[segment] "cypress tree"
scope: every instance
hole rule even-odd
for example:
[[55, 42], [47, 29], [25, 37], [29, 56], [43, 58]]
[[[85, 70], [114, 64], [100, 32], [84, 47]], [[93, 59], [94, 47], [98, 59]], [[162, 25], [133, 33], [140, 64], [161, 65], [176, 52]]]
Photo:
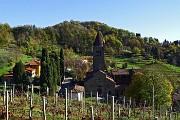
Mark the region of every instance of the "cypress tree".
[[43, 87], [48, 86], [49, 88], [49, 83], [51, 75], [50, 74], [50, 63], [48, 50], [45, 48], [42, 49], [41, 64], [41, 70], [40, 81], [40, 85], [43, 89], [44, 90], [46, 89]]
[[13, 76], [15, 85], [16, 84], [25, 84], [26, 80], [26, 75], [25, 68], [22, 62], [20, 61], [16, 63], [13, 69], [13, 73], [14, 75]]
[[50, 91], [50, 94], [53, 95], [53, 94], [56, 90], [57, 86], [57, 82], [59, 81], [59, 74], [60, 76], [59, 71], [60, 69], [58, 65], [59, 65], [59, 59], [57, 53], [54, 51], [53, 50], [50, 56], [51, 62], [50, 64], [51, 68], [51, 74], [50, 89], [53, 91]]
[[64, 69], [64, 53], [62, 47], [60, 50], [60, 81], [61, 79], [60, 84], [64, 81], [64, 74], [65, 76]]

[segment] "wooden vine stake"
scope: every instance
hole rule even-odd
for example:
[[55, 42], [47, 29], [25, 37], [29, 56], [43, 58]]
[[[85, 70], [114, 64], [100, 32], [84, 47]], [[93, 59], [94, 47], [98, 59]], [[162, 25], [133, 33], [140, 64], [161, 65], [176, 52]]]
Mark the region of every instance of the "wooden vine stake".
[[34, 96], [34, 87], [32, 83], [31, 88], [31, 92], [33, 98]]
[[57, 106], [57, 102], [58, 94], [57, 92], [55, 95], [55, 106]]
[[114, 96], [112, 96], [112, 120], [114, 120]]
[[120, 110], [120, 104], [118, 104], [118, 120], [120, 120], [120, 113], [121, 115]]
[[12, 87], [12, 93], [13, 91], [12, 95], [13, 93], [13, 98], [16, 96], [14, 95], [15, 89], [15, 84], [13, 84]]
[[91, 93], [91, 106], [92, 104], [92, 91]]
[[94, 115], [93, 110], [93, 106], [90, 106], [91, 112], [91, 120], [94, 120]]
[[162, 106], [160, 104], [160, 111], [159, 109], [160, 114], [159, 112], [159, 118], [162, 119]]
[[8, 98], [9, 94], [8, 96], [8, 91], [6, 91], [6, 120], [8, 120]]
[[126, 101], [125, 103], [126, 99], [124, 95], [123, 100], [123, 108], [125, 108], [125, 105]]
[[86, 94], [84, 89], [84, 107], [86, 110], [86, 98], [85, 100], [86, 96], [85, 94]]
[[129, 100], [128, 113], [128, 117], [130, 120], [131, 112], [131, 96]]
[[6, 94], [6, 80], [4, 83], [3, 96], [3, 105], [5, 106]]
[[169, 120], [172, 120], [172, 106], [170, 106], [169, 111]]
[[72, 102], [72, 89], [70, 92], [70, 106]]
[[96, 103], [98, 103], [98, 93], [97, 91], [96, 99]]
[[49, 95], [49, 88], [48, 87], [46, 88], [47, 96]]
[[65, 120], [67, 120], [67, 88], [65, 88]]
[[32, 108], [33, 110], [32, 103], [33, 100], [32, 99], [32, 94], [31, 93], [30, 100], [30, 108], [29, 115], [29, 119], [32, 120]]
[[45, 107], [46, 103], [45, 96], [42, 97], [43, 107], [43, 116], [44, 120], [46, 120], [46, 105]]
[[83, 92], [81, 92], [82, 100], [81, 102], [82, 106], [82, 114], [84, 114], [84, 109], [83, 98], [84, 100], [83, 96]]
[[10, 101], [12, 104], [12, 97], [13, 99], [12, 92], [12, 88], [10, 91]]
[[106, 102], [108, 105], [108, 98], [109, 100], [108, 96], [108, 92], [107, 95]]
[[154, 84], [152, 90], [152, 96], [153, 94], [152, 99], [152, 109], [153, 115], [155, 118], [154, 107], [154, 100], [155, 102], [154, 97]]

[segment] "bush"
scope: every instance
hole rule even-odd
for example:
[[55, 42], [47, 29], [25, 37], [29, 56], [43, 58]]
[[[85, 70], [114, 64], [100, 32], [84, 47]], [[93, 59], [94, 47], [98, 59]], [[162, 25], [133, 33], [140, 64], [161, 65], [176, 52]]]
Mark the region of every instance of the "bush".
[[125, 63], [123, 64], [122, 65], [122, 69], [125, 69], [129, 66], [127, 65], [129, 64]]

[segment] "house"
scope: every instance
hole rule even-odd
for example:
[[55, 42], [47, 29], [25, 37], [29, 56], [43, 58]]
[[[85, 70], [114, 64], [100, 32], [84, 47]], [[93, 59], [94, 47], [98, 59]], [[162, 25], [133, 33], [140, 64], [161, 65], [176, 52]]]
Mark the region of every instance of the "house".
[[31, 77], [34, 78], [36, 75], [36, 69], [32, 68], [28, 67], [30, 68], [25, 68], [26, 74]]
[[[34, 78], [36, 76], [40, 76], [40, 72], [41, 66], [40, 61], [35, 60], [33, 61], [24, 63], [26, 74], [30, 77]], [[13, 79], [13, 70], [9, 71], [7, 74], [3, 74], [1, 79], [2, 81], [0, 82], [6, 81], [8, 85], [9, 84], [10, 84], [14, 82]]]
[[83, 94], [82, 94], [84, 91], [84, 87], [79, 85], [77, 85], [75, 84], [73, 89], [72, 90], [72, 100], [74, 100], [81, 101], [83, 97]]
[[36, 60], [33, 61], [24, 63], [25, 68], [30, 68], [35, 69], [35, 72], [36, 76], [40, 76], [41, 65], [40, 61]]
[[2, 78], [1, 83], [4, 83], [5, 80], [7, 84], [10, 84], [14, 82], [13, 79], [13, 71], [9, 71], [9, 73], [5, 74], [2, 75]]
[[140, 69], [135, 69], [131, 68], [133, 69], [120, 69], [112, 70], [110, 74], [110, 75], [114, 80], [116, 83], [116, 88], [115, 86], [116, 90], [116, 94], [119, 95], [124, 95], [125, 90], [129, 85], [131, 81], [131, 77], [134, 76], [132, 75], [138, 72], [142, 72], [144, 70]]

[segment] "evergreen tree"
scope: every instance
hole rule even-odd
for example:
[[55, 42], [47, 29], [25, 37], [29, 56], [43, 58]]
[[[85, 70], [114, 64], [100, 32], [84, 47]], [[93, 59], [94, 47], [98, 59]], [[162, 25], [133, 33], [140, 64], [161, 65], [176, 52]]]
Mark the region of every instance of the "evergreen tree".
[[56, 91], [57, 85], [59, 82], [58, 83], [60, 76], [59, 78], [60, 74], [59, 75], [60, 71], [59, 73], [60, 69], [60, 66], [58, 66], [59, 64], [59, 59], [57, 53], [54, 51], [53, 50], [50, 56], [50, 60], [51, 60], [50, 64], [51, 70], [51, 80], [49, 86], [52, 91], [50, 91], [50, 93], [52, 96], [55, 91]]
[[60, 76], [61, 82], [60, 82], [61, 84], [64, 80], [64, 74], [65, 76], [64, 69], [64, 55], [62, 47], [60, 50]]
[[41, 87], [46, 86], [46, 85], [49, 86], [50, 76], [51, 78], [50, 71], [50, 64], [48, 63], [50, 63], [48, 50], [45, 48], [42, 49], [41, 65], [41, 69], [40, 82]]
[[156, 46], [152, 47], [151, 52], [151, 53], [154, 57], [155, 59], [159, 60], [160, 58], [160, 51], [158, 47], [157, 46], [155, 47]]
[[26, 78], [25, 80], [26, 73], [25, 72], [25, 68], [22, 62], [20, 61], [16, 63], [13, 69], [13, 73], [14, 75], [13, 76], [15, 85], [16, 84], [25, 84], [26, 80], [25, 82]]

